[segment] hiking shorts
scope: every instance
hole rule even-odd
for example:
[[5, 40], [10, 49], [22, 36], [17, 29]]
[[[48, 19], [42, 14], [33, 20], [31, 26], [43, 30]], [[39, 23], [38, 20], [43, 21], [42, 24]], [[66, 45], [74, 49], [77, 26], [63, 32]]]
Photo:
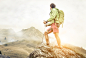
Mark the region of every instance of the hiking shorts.
[[53, 32], [54, 34], [55, 32], [59, 33], [59, 30], [55, 23], [53, 23], [49, 29], [47, 29], [48, 34], [49, 33]]

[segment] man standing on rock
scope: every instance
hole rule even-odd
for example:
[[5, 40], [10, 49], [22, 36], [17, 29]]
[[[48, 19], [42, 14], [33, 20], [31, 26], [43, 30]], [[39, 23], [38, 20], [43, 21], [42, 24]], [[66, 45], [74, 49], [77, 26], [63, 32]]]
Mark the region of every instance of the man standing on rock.
[[[44, 36], [45, 34], [46, 44], [49, 45], [49, 39], [48, 34], [52, 32], [53, 32], [57, 41], [59, 47], [61, 47], [61, 42], [59, 36], [59, 29], [58, 29], [60, 25], [58, 20], [59, 16], [58, 10], [59, 11], [57, 8], [54, 7], [56, 7], [54, 3], [51, 3], [50, 6], [50, 10], [51, 10], [50, 14], [50, 18], [46, 21], [42, 22], [47, 25], [45, 26], [48, 27], [46, 26], [51, 26], [46, 32], [45, 30]], [[48, 24], [46, 24], [47, 22]], [[50, 23], [48, 23], [48, 22], [49, 22]]]

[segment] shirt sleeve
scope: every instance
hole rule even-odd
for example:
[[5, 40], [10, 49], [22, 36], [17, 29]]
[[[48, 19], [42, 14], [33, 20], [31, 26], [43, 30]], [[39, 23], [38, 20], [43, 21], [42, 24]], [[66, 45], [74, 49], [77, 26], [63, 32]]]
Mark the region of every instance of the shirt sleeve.
[[51, 9], [50, 18], [46, 21], [50, 21], [49, 22], [53, 20], [53, 18], [54, 20], [57, 14], [57, 10], [53, 9], [52, 11]]

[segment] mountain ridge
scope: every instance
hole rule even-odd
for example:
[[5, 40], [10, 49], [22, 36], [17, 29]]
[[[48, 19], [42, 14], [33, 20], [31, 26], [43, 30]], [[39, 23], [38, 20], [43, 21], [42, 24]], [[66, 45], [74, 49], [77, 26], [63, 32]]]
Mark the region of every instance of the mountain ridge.
[[[12, 29], [0, 29], [0, 41], [5, 43], [6, 42], [15, 41], [19, 40], [17, 41], [26, 39], [29, 40], [35, 40], [33, 39], [41, 41], [41, 39], [43, 36], [42, 32], [39, 31], [39, 30], [32, 26], [32, 27], [25, 29], [23, 29], [18, 32], [16, 32]], [[7, 38], [6, 39], [6, 40], [3, 39]]]

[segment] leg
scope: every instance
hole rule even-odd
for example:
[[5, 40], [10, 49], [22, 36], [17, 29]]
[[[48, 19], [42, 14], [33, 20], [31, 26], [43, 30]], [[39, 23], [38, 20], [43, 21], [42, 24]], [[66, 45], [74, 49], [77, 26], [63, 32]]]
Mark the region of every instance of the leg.
[[61, 47], [61, 42], [58, 34], [60, 33], [55, 32], [54, 34], [57, 41], [59, 47]]
[[47, 46], [48, 44], [49, 46], [49, 40], [48, 33], [46, 31], [44, 34], [45, 36]]
[[48, 31], [44, 33], [46, 41], [46, 44], [49, 45], [49, 39], [48, 34], [52, 32], [52, 28], [50, 28], [47, 30]]

